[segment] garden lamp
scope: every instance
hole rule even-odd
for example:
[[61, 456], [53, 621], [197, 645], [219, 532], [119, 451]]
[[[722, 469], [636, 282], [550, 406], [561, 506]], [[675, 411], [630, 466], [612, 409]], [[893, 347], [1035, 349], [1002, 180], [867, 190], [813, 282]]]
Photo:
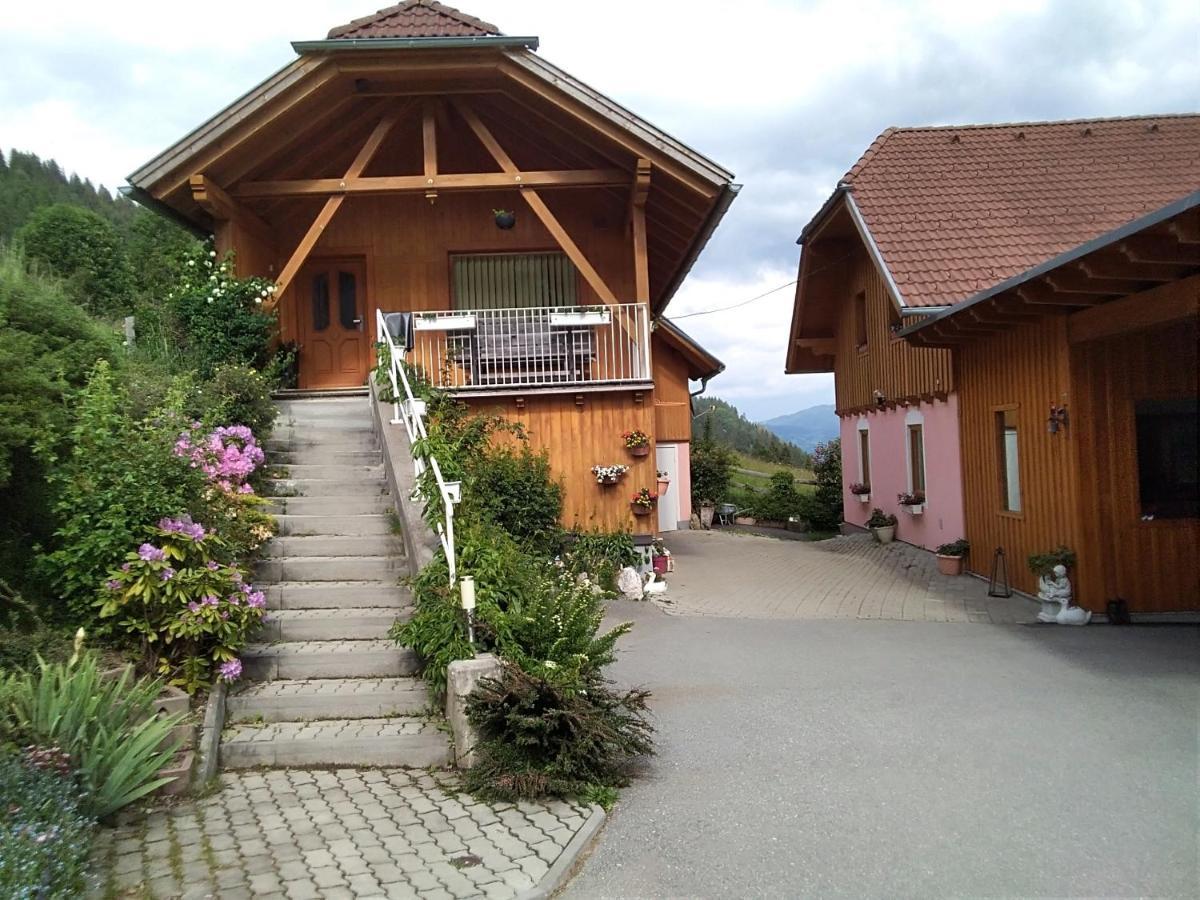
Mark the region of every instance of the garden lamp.
[[475, 589], [475, 584], [473, 576], [461, 576], [460, 581], [460, 596], [461, 604], [467, 616], [469, 641], [473, 646], [474, 638], [473, 617], [476, 604]]

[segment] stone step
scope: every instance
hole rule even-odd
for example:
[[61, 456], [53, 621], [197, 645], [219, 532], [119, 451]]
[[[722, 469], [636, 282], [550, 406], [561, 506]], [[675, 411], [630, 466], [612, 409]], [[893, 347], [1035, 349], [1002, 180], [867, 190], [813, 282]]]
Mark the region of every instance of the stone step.
[[324, 582], [285, 582], [263, 585], [266, 596], [267, 608], [272, 610], [305, 609], [332, 609], [387, 608], [395, 610], [408, 609], [413, 604], [410, 588], [393, 582], [363, 581]]
[[449, 743], [446, 734], [424, 719], [412, 717], [393, 717], [380, 719], [332, 720], [309, 723], [301, 722], [278, 722], [259, 725], [234, 725], [223, 733], [220, 755], [222, 765], [227, 768], [247, 768], [263, 766], [388, 766], [422, 768], [445, 767], [450, 764]]
[[304, 581], [393, 581], [410, 573], [406, 558], [390, 556], [307, 556], [303, 557], [285, 557], [260, 560], [255, 567], [255, 582]]
[[389, 630], [399, 617], [409, 618], [411, 611], [384, 607], [358, 607], [345, 609], [300, 609], [271, 611], [264, 621], [257, 637], [260, 642], [294, 642], [386, 639]]
[[266, 681], [285, 679], [396, 677], [414, 675], [420, 670], [417, 654], [411, 648], [400, 648], [391, 640], [325, 640], [319, 641], [247, 644], [242, 653], [244, 676], [251, 681]]
[[272, 463], [267, 467], [273, 475], [278, 473], [278, 478], [289, 480], [342, 480], [358, 482], [369, 481], [384, 482], [384, 474], [382, 462], [374, 465], [348, 464], [320, 464], [302, 463], [292, 464]]
[[376, 718], [420, 714], [430, 706], [429, 691], [419, 678], [396, 678], [320, 679], [294, 681], [288, 680], [251, 684], [226, 698], [226, 720], [232, 723], [254, 721], [270, 722]]
[[269, 465], [352, 465], [377, 466], [382, 464], [382, 454], [380, 450], [342, 450], [320, 446], [312, 446], [283, 451], [273, 451], [269, 460]]
[[280, 514], [275, 517], [280, 537], [316, 535], [392, 535], [394, 517], [382, 514], [340, 515], [302, 515]]
[[316, 449], [328, 452], [355, 452], [379, 450], [377, 439], [371, 430], [337, 430], [299, 427], [293, 430], [277, 431], [263, 443], [267, 454], [303, 452]]
[[277, 514], [298, 515], [374, 515], [385, 514], [395, 509], [391, 494], [377, 494], [346, 497], [284, 497], [268, 498], [267, 511]]
[[396, 556], [403, 557], [405, 550], [403, 542], [398, 536], [389, 534], [364, 535], [346, 534], [323, 534], [315, 535], [277, 537], [268, 542], [264, 549], [267, 558], [292, 557]]
[[306, 497], [344, 497], [385, 496], [387, 491], [386, 482], [380, 477], [373, 476], [361, 479], [346, 478], [326, 479], [271, 479], [266, 481], [264, 492], [270, 499], [301, 496]]

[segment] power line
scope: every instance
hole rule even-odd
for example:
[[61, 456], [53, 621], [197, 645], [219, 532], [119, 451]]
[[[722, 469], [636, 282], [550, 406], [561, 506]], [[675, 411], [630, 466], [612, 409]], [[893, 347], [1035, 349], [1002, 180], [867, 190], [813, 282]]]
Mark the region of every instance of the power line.
[[671, 315], [670, 319], [675, 320], [716, 313], [734, 309], [750, 304], [796, 284], [796, 279], [788, 282], [749, 299], [729, 306], [722, 307], [680, 315]]

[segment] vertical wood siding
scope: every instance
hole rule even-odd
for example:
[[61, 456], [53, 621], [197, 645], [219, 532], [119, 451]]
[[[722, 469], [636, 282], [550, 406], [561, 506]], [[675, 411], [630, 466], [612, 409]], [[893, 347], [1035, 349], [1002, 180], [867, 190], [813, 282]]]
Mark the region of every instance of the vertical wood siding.
[[[856, 254], [846, 265], [836, 327], [835, 380], [836, 405], [839, 414], [859, 411], [875, 405], [874, 391], [880, 390], [889, 401], [914, 399], [952, 392], [955, 387], [950, 350], [914, 347], [905, 341], [894, 337], [890, 325], [899, 319], [881, 276], [865, 254]], [[866, 295], [867, 351], [859, 351], [856, 345], [855, 299], [861, 291]]]
[[659, 442], [686, 442], [691, 440], [691, 413], [687, 363], [677, 351], [655, 336], [652, 340], [654, 383], [655, 438]]

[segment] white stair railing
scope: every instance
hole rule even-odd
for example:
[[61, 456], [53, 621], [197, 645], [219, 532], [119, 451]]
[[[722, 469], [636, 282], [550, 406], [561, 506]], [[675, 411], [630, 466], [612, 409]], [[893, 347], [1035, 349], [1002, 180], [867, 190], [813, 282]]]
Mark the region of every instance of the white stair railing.
[[425, 423], [426, 406], [425, 401], [415, 397], [403, 363], [406, 358], [406, 350], [392, 339], [383, 311], [376, 309], [377, 340], [383, 345], [394, 403], [394, 409], [391, 424], [404, 424], [412, 453], [415, 481], [412, 500], [430, 501], [423, 493], [424, 474], [431, 469], [442, 504], [442, 520], [436, 523], [436, 529], [447, 560], [451, 590], [456, 586], [457, 577], [454, 531], [454, 508], [461, 500], [461, 481], [445, 481], [438, 460], [431, 454], [422, 457], [416, 451], [417, 442], [426, 440], [428, 435]]

